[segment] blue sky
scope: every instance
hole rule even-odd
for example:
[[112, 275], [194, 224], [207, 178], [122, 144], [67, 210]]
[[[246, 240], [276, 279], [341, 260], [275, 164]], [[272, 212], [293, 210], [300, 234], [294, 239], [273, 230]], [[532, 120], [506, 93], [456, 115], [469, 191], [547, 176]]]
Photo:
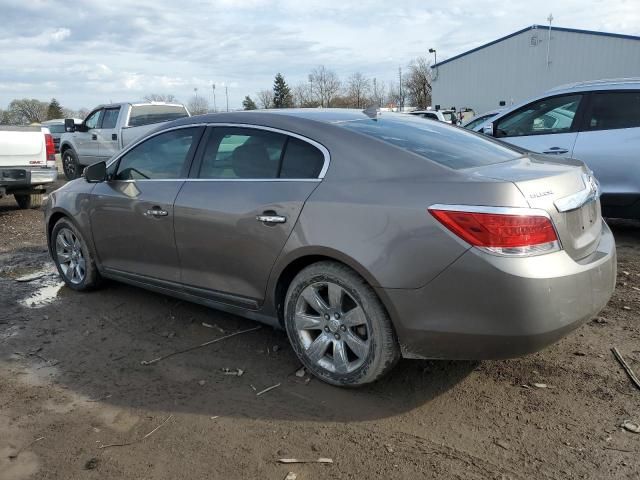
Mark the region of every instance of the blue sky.
[[136, 0], [65, 1], [27, 0], [0, 0], [0, 108], [5, 108], [12, 98], [32, 97], [47, 100], [54, 96], [65, 106], [75, 109], [112, 101], [136, 100], [149, 93], [172, 93], [185, 103], [197, 88], [211, 100], [211, 84], [216, 83], [218, 106], [222, 105], [224, 85], [228, 87], [231, 108], [238, 108], [244, 96], [272, 86], [274, 74], [281, 71], [290, 85], [305, 81], [312, 67], [323, 64], [345, 78], [356, 70], [387, 83], [396, 80], [397, 68], [419, 55], [427, 55], [430, 47], [437, 48], [439, 61], [535, 23], [544, 24], [551, 11], [558, 26], [640, 35], [640, 0], [485, 1], [471, 0], [374, 1], [324, 0], [200, 0], [196, 1]]

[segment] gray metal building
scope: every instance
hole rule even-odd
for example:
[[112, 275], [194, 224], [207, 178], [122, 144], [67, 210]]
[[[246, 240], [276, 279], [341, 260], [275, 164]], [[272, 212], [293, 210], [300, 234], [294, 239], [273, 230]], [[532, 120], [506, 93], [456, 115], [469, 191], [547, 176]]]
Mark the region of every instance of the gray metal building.
[[640, 77], [640, 37], [627, 35], [563, 28], [534, 25], [433, 65], [432, 104], [443, 107], [473, 108], [477, 114], [499, 107], [501, 100], [508, 106], [518, 103], [558, 85], [579, 81], [609, 78]]

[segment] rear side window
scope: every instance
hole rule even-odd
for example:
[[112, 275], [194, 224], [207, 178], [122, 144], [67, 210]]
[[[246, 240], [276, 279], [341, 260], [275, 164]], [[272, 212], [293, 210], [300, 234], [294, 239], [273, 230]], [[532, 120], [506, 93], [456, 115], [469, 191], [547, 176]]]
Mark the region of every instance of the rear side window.
[[131, 109], [128, 126], [133, 127], [174, 120], [188, 116], [186, 108], [181, 105], [133, 105]]
[[324, 155], [319, 149], [309, 143], [293, 137], [289, 137], [283, 159], [280, 174], [280, 178], [300, 179], [307, 179], [318, 178], [324, 164]]
[[204, 154], [200, 171], [200, 178], [215, 179], [262, 179], [277, 178], [280, 162], [287, 137], [283, 134], [257, 129], [225, 127], [226, 128], [215, 128], [209, 138]]
[[120, 159], [116, 176], [116, 180], [138, 180], [175, 179], [184, 177], [183, 169], [191, 149], [195, 144], [194, 140], [198, 137], [200, 128], [195, 127], [175, 130], [159, 134], [134, 147]]
[[118, 117], [120, 108], [115, 108], [105, 109], [103, 116], [101, 128], [106, 129], [112, 129], [116, 127]]
[[477, 167], [511, 160], [523, 156], [518, 151], [509, 147], [487, 139], [479, 135], [462, 128], [457, 128], [442, 122], [426, 122], [422, 119], [400, 114], [384, 114], [380, 117], [375, 119], [365, 119], [354, 121], [339, 122], [335, 124], [355, 132], [370, 136], [409, 151], [427, 159], [453, 169], [459, 169]]
[[640, 91], [634, 91], [632, 92], [617, 92], [597, 93], [592, 96], [591, 108], [587, 116], [587, 130], [596, 130], [619, 129], [640, 127]]

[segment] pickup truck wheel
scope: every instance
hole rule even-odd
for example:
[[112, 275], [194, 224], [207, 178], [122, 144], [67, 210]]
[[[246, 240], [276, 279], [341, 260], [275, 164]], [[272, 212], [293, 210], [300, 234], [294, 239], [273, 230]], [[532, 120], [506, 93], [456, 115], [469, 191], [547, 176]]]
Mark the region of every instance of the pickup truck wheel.
[[67, 180], [71, 180], [75, 179], [79, 177], [81, 173], [81, 168], [78, 162], [77, 154], [71, 149], [66, 149], [62, 155], [63, 170]]
[[51, 235], [51, 254], [60, 275], [68, 287], [74, 290], [81, 291], [89, 290], [98, 286], [101, 278], [87, 244], [78, 230], [68, 219], [62, 217], [54, 226]]
[[35, 193], [33, 194], [14, 194], [14, 197], [20, 209], [32, 209], [41, 208], [43, 201], [43, 193]]

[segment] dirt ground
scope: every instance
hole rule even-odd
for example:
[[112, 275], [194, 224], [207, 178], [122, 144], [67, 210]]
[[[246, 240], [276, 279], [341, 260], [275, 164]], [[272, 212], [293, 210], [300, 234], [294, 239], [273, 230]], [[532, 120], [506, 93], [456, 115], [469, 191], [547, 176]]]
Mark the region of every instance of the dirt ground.
[[[610, 303], [600, 315], [555, 345], [539, 353], [513, 360], [476, 362], [404, 361], [383, 381], [359, 390], [344, 390], [294, 375], [299, 366], [284, 333], [266, 327], [146, 366], [140, 362], [257, 325], [243, 319], [114, 282], [90, 295], [60, 289], [46, 250], [42, 211], [19, 211], [10, 197], [0, 202], [0, 480], [39, 479], [284, 479], [288, 472], [295, 472], [298, 479], [342, 478], [349, 479], [497, 479], [640, 478], [640, 436], [619, 427], [626, 420], [640, 421], [640, 395], [609, 350], [616, 345], [636, 372], [640, 373], [640, 222], [610, 221], [617, 239], [619, 260], [618, 287]], [[278, 458], [332, 458], [333, 464], [281, 465]], [[25, 283], [15, 280], [36, 271], [43, 277]], [[240, 377], [224, 374], [224, 368], [244, 370]], [[278, 387], [258, 397], [255, 392], [278, 383]], [[56, 297], [48, 304], [44, 292]]]

